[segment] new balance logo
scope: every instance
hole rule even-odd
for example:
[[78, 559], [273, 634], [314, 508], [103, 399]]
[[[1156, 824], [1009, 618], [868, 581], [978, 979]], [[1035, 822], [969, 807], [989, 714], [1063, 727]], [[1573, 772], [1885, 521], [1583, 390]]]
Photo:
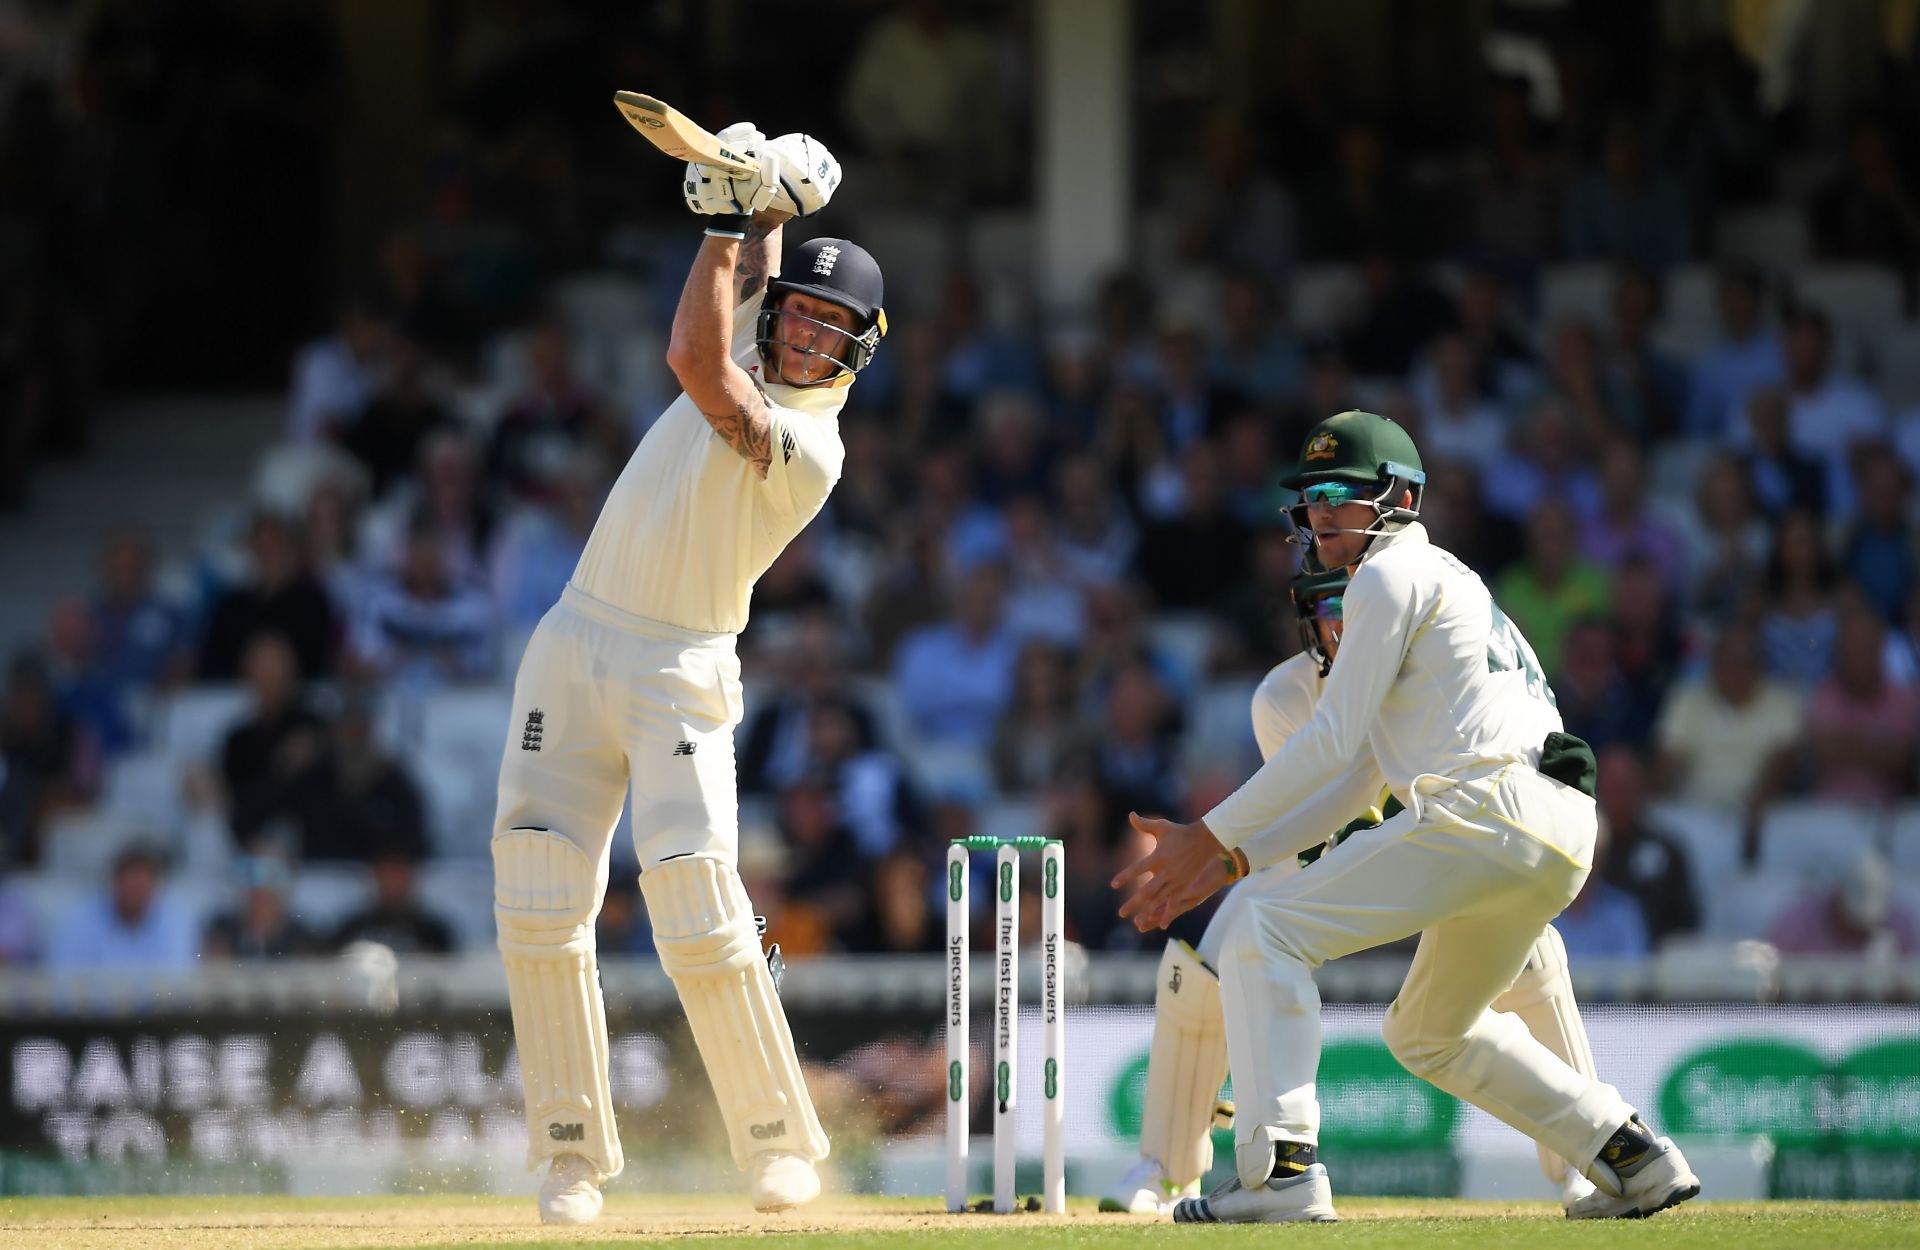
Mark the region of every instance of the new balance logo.
[[841, 251], [837, 246], [827, 245], [822, 248], [816, 258], [812, 268], [812, 272], [826, 276], [831, 276]]
[[786, 1130], [783, 1118], [766, 1124], [755, 1124], [750, 1127], [750, 1135], [757, 1140], [767, 1140], [783, 1136]]
[[570, 1141], [577, 1142], [584, 1141], [584, 1125], [580, 1123], [563, 1124], [559, 1123], [551, 1123], [548, 1129], [550, 1138], [555, 1141]]
[[541, 750], [543, 735], [544, 713], [536, 708], [529, 712], [523, 731], [521, 746], [522, 751], [537, 752]]
[[678, 742], [672, 754], [675, 756], [692, 756], [696, 750], [696, 745], [689, 741], [683, 740]]

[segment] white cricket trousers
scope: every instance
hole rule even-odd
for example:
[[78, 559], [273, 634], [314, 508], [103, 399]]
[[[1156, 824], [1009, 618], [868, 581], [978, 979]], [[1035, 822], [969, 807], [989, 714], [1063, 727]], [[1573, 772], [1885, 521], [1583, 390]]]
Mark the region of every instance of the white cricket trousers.
[[1408, 1071], [1494, 1115], [1581, 1168], [1633, 1112], [1613, 1087], [1582, 1075], [1534, 1038], [1517, 1016], [1488, 1009], [1516, 981], [1544, 927], [1576, 896], [1588, 876], [1597, 824], [1594, 801], [1522, 764], [1507, 764], [1464, 779], [1427, 775], [1416, 780], [1413, 805], [1376, 828], [1357, 832], [1307, 871], [1243, 883], [1237, 918], [1221, 942], [1219, 965], [1230, 1062], [1237, 1096], [1237, 1168], [1248, 1185], [1265, 1178], [1273, 1140], [1317, 1142], [1321, 1121], [1314, 1083], [1320, 1056], [1320, 1001], [1312, 974], [1323, 962], [1420, 933], [1417, 954], [1383, 1027], [1386, 1044]]
[[742, 715], [742, 689], [734, 635], [696, 633], [633, 616], [568, 586], [529, 640], [516, 677], [510, 735], [501, 770], [495, 833], [524, 828], [551, 830], [576, 844], [594, 866], [604, 890], [612, 834], [630, 790], [635, 848], [642, 871], [668, 858], [695, 854], [736, 862], [739, 826], [733, 732]]

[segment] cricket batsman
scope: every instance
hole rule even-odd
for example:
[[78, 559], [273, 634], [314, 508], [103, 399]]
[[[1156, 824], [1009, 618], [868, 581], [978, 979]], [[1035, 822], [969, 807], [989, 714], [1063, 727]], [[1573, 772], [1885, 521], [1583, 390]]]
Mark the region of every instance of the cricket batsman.
[[677, 991], [711, 1081], [736, 1165], [750, 1172], [752, 1204], [763, 1212], [795, 1207], [820, 1193], [815, 1164], [829, 1154], [736, 866], [738, 831], [734, 733], [743, 711], [736, 643], [756, 580], [823, 506], [843, 467], [837, 414], [886, 330], [881, 269], [866, 251], [845, 239], [814, 239], [781, 263], [782, 203], [807, 216], [825, 207], [841, 180], [839, 163], [816, 139], [793, 133], [770, 140], [744, 122], [718, 136], [760, 166], [757, 176], [687, 165], [684, 197], [705, 231], [674, 316], [667, 360], [684, 390], [646, 433], [616, 483], [562, 596], [533, 633], [518, 671], [492, 841], [498, 940], [504, 959], [526, 1103], [529, 1167], [551, 1160], [538, 1200], [544, 1222], [585, 1224], [601, 1212], [601, 1184], [624, 1167], [608, 1082], [608, 1042], [592, 927], [607, 886], [611, 834], [629, 792], [640, 880], [661, 961]]
[[[1228, 1052], [1237, 1092], [1236, 1177], [1209, 1196], [1176, 1204], [1176, 1222], [1330, 1221], [1336, 1218], [1327, 1168], [1317, 1160], [1320, 1003], [1311, 971], [1328, 960], [1420, 933], [1412, 968], [1383, 1025], [1386, 1044], [1408, 1071], [1485, 1110], [1579, 1167], [1597, 1191], [1570, 1205], [1571, 1218], [1647, 1216], [1698, 1195], [1701, 1185], [1670, 1138], [1656, 1137], [1615, 1089], [1574, 1068], [1494, 1002], [1515, 984], [1552, 919], [1578, 894], [1590, 871], [1597, 827], [1591, 750], [1566, 733], [1531, 648], [1467, 566], [1429, 541], [1418, 517], [1425, 476], [1412, 438], [1387, 418], [1354, 410], [1325, 419], [1310, 432], [1290, 486], [1303, 492], [1298, 517], [1322, 566], [1348, 570], [1341, 648], [1312, 715], [1239, 790], [1191, 825], [1136, 817], [1136, 826], [1157, 838], [1154, 850], [1116, 876], [1114, 886], [1139, 885], [1120, 910], [1143, 930], [1165, 925], [1236, 850], [1307, 801], [1368, 749], [1403, 811], [1339, 844], [1311, 868], [1248, 893], [1217, 954]], [[1317, 840], [1303, 830], [1293, 850]]]
[[[1176, 939], [1167, 946], [1157, 976], [1155, 1016], [1141, 1126], [1140, 1159], [1101, 1199], [1101, 1211], [1170, 1215], [1177, 1198], [1198, 1196], [1200, 1181], [1212, 1164], [1212, 1127], [1231, 1127], [1233, 1105], [1219, 1097], [1229, 1062], [1216, 966], [1220, 948], [1247, 898], [1318, 859], [1323, 847], [1315, 843], [1297, 856], [1273, 851], [1296, 837], [1296, 829], [1328, 828], [1341, 817], [1330, 809], [1364, 786], [1379, 801], [1329, 839], [1328, 848], [1400, 811], [1398, 800], [1380, 798], [1386, 783], [1368, 750], [1351, 766], [1352, 782], [1342, 779], [1209, 870], [1219, 878], [1205, 889], [1252, 876], [1233, 890], [1209, 923], [1197, 950]], [[1311, 716], [1339, 648], [1347, 570], [1301, 573], [1292, 587], [1303, 651], [1272, 669], [1256, 689], [1251, 708], [1255, 736], [1263, 758], [1269, 758]], [[1589, 1078], [1596, 1073], [1558, 933], [1549, 925], [1542, 933], [1517, 981], [1493, 1003], [1493, 1010], [1514, 1012], [1538, 1040]], [[1542, 1146], [1540, 1166], [1567, 1210], [1594, 1190], [1578, 1170]]]

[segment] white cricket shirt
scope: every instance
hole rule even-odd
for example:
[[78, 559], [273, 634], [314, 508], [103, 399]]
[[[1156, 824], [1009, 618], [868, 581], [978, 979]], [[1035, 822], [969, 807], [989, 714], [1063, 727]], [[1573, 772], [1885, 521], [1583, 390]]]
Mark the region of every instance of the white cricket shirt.
[[1537, 762], [1542, 740], [1563, 725], [1532, 651], [1518, 629], [1497, 608], [1480, 578], [1454, 557], [1431, 543], [1418, 522], [1375, 540], [1345, 591], [1340, 655], [1321, 690], [1311, 719], [1289, 737], [1253, 777], [1205, 816], [1206, 824], [1226, 847], [1239, 846], [1272, 826], [1351, 769], [1369, 748], [1393, 794], [1411, 808], [1413, 782], [1422, 775], [1456, 776], [1503, 761]]
[[[1364, 746], [1349, 765], [1328, 778], [1303, 803], [1284, 812], [1270, 825], [1249, 835], [1239, 846], [1247, 853], [1250, 871], [1291, 862], [1300, 851], [1320, 844], [1370, 807], [1378, 805], [1385, 783], [1369, 747]], [[1325, 682], [1319, 675], [1318, 660], [1303, 652], [1274, 667], [1259, 684], [1252, 701], [1251, 712], [1255, 736], [1263, 759], [1271, 759], [1292, 736], [1311, 722]]]
[[712, 430], [691, 399], [683, 392], [645, 434], [610, 493], [574, 572], [571, 583], [586, 594], [637, 616], [700, 633], [737, 633], [747, 623], [751, 588], [776, 558], [820, 510], [840, 476], [844, 455], [837, 419], [847, 397], [847, 385], [800, 388], [764, 382], [753, 331], [763, 294], [736, 309], [730, 353], [765, 393], [773, 425], [771, 462], [765, 479]]

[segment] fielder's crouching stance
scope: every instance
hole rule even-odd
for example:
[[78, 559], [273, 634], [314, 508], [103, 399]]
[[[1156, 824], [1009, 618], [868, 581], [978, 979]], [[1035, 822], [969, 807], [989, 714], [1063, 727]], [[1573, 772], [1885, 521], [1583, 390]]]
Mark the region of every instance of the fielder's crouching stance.
[[881, 271], [868, 253], [847, 240], [817, 239], [796, 249], [789, 277], [777, 277], [783, 214], [765, 211], [775, 201], [807, 214], [824, 206], [841, 178], [838, 163], [819, 143], [797, 133], [769, 141], [743, 123], [719, 137], [763, 166], [757, 179], [688, 165], [685, 196], [709, 224], [676, 312], [668, 361], [685, 390], [643, 438], [612, 491], [565, 593], [532, 635], [518, 673], [493, 838], [497, 919], [526, 1099], [530, 1167], [553, 1160], [539, 1197], [545, 1221], [586, 1223], [601, 1211], [600, 1184], [624, 1167], [608, 1083], [608, 1041], [592, 928], [607, 884], [611, 835], [630, 787], [640, 880], [662, 965], [673, 980], [713, 1086], [737, 1166], [751, 1170], [754, 1206], [773, 1211], [811, 1200], [821, 1188], [814, 1166], [830, 1149], [814, 1111], [736, 865], [738, 830], [733, 734], [743, 712], [734, 637], [746, 622], [750, 587], [820, 509], [839, 476], [844, 456], [837, 421], [850, 384], [885, 334]]
[[1368, 750], [1406, 810], [1340, 844], [1311, 869], [1283, 879], [1246, 900], [1220, 951], [1221, 997], [1237, 1100], [1236, 1179], [1210, 1196], [1181, 1201], [1173, 1212], [1179, 1222], [1333, 1220], [1330, 1177], [1317, 1157], [1320, 1111], [1313, 1086], [1320, 1053], [1320, 1004], [1311, 971], [1327, 960], [1419, 933], [1419, 949], [1383, 1027], [1386, 1043], [1407, 1070], [1504, 1121], [1580, 1168], [1599, 1191], [1569, 1207], [1571, 1217], [1642, 1217], [1698, 1195], [1700, 1184], [1671, 1140], [1654, 1136], [1615, 1089], [1578, 1070], [1509, 1013], [1490, 1009], [1522, 973], [1548, 924], [1578, 894], [1590, 871], [1596, 830], [1591, 751], [1567, 734], [1531, 649], [1467, 566], [1431, 543], [1417, 519], [1424, 476], [1411, 438], [1378, 415], [1350, 411], [1324, 420], [1309, 434], [1295, 478], [1315, 553], [1326, 567], [1350, 569], [1341, 647], [1313, 715], [1241, 789], [1195, 823], [1136, 822], [1159, 839], [1154, 852], [1116, 877], [1115, 886], [1145, 882], [1121, 910], [1144, 929], [1165, 923], [1212, 864], [1286, 817]]
[[[1101, 1199], [1102, 1211], [1169, 1215], [1177, 1199], [1195, 1197], [1213, 1159], [1211, 1129], [1232, 1127], [1233, 1107], [1219, 1096], [1228, 1070], [1228, 1049], [1218, 974], [1220, 954], [1252, 900], [1320, 857], [1318, 843], [1296, 856], [1289, 849], [1333, 826], [1369, 793], [1379, 802], [1333, 835], [1332, 846], [1400, 811], [1398, 801], [1381, 795], [1387, 786], [1369, 749], [1351, 768], [1274, 827], [1244, 842], [1235, 868], [1222, 861], [1200, 890], [1238, 880], [1210, 921], [1196, 950], [1179, 940], [1169, 942], [1159, 966], [1138, 1161]], [[1253, 730], [1263, 759], [1269, 758], [1313, 716], [1325, 680], [1338, 653], [1349, 574], [1343, 569], [1301, 574], [1291, 592], [1299, 620], [1303, 651], [1271, 670], [1254, 693], [1251, 709]], [[1595, 1077], [1593, 1058], [1573, 991], [1561, 937], [1550, 925], [1540, 935], [1516, 981], [1492, 1005], [1492, 1010], [1514, 1013], [1536, 1039], [1584, 1076]], [[1579, 1170], [1542, 1145], [1540, 1167], [1568, 1211], [1594, 1191]]]

